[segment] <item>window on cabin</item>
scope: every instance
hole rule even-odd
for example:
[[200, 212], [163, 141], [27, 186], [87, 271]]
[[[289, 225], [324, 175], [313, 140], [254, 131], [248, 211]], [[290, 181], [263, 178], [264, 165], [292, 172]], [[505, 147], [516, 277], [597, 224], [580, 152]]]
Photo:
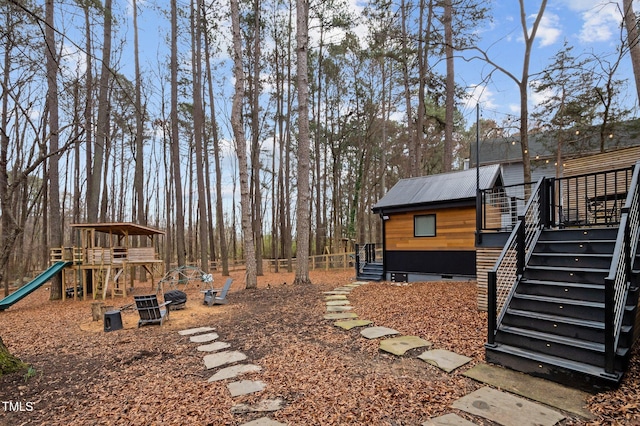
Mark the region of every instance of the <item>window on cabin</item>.
[[436, 236], [436, 214], [429, 214], [427, 215], [420, 215], [414, 216], [414, 237], [431, 237]]

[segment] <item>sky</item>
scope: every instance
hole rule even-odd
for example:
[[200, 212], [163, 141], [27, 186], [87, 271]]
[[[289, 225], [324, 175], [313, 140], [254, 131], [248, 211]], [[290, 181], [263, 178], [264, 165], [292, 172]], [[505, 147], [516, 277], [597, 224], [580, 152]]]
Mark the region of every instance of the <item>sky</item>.
[[[549, 0], [538, 30], [531, 57], [530, 74], [534, 75], [542, 70], [562, 47], [565, 41], [574, 47], [573, 54], [578, 55], [592, 52], [602, 57], [613, 55], [620, 42], [621, 26], [621, 0]], [[469, 123], [475, 122], [475, 107], [479, 103], [483, 118], [492, 118], [500, 122], [512, 116], [517, 118], [520, 109], [518, 88], [515, 82], [500, 72], [494, 72], [489, 82], [487, 78], [493, 68], [481, 61], [468, 62], [458, 57], [455, 64], [456, 82], [466, 88], [469, 97], [459, 100], [459, 107]], [[519, 2], [515, 0], [488, 0], [493, 19], [477, 29], [481, 45], [493, 60], [519, 78], [521, 74], [524, 51], [523, 31], [521, 26]], [[168, 17], [160, 15], [152, 5], [158, 0], [138, 0], [141, 44], [144, 52], [150, 58], [142, 67], [157, 68], [158, 58], [166, 54], [166, 42], [163, 38], [169, 35]], [[627, 104], [637, 104], [631, 77], [631, 60], [626, 56], [620, 69], [618, 79], [629, 79], [629, 96], [623, 101]], [[532, 25], [542, 0], [525, 0], [525, 5], [528, 29]], [[230, 101], [233, 79], [229, 69], [223, 85], [224, 97]], [[367, 4], [367, 0], [348, 0], [354, 13], [359, 14]], [[131, 0], [120, 4], [131, 25]], [[530, 91], [530, 112], [540, 100], [539, 96]], [[364, 39], [366, 33], [365, 25], [359, 25], [354, 31]], [[228, 60], [226, 46], [223, 46], [217, 60]], [[229, 41], [229, 31], [223, 30], [221, 34], [225, 44]], [[635, 10], [640, 12], [640, 0], [635, 0]], [[230, 24], [221, 20], [220, 27], [227, 28]], [[312, 44], [316, 33], [311, 29]]]
[[[553, 56], [562, 48], [565, 41], [574, 47], [573, 54], [578, 55], [592, 52], [603, 58], [615, 54], [615, 49], [620, 45], [621, 25], [621, 3], [614, 0], [549, 0], [537, 33], [531, 56], [530, 75], [539, 72], [551, 61]], [[459, 59], [456, 63], [457, 82], [468, 85], [467, 91], [471, 96], [461, 104], [465, 117], [471, 118], [475, 113], [476, 103], [480, 104], [482, 117], [495, 119], [500, 122], [511, 115], [515, 118], [520, 112], [518, 87], [513, 80], [508, 78], [502, 73], [494, 73], [491, 81], [484, 83], [483, 79], [492, 69], [478, 61], [468, 64]], [[519, 2], [512, 0], [493, 0], [493, 22], [480, 29], [481, 45], [489, 50], [490, 56], [500, 65], [506, 68], [519, 78], [522, 74], [522, 65], [524, 53], [523, 31], [520, 22]], [[627, 105], [637, 105], [635, 88], [633, 84], [630, 60], [627, 55], [624, 59], [617, 78], [629, 80], [624, 100]], [[527, 0], [525, 4], [528, 28], [530, 28], [539, 9], [540, 0]], [[529, 110], [543, 99], [530, 91]], [[639, 2], [634, 2], [636, 13], [640, 8]]]
[[[530, 74], [539, 73], [563, 45], [565, 40], [574, 47], [574, 54], [592, 52], [602, 57], [613, 54], [620, 42], [621, 0], [549, 0], [533, 47]], [[479, 61], [467, 62], [457, 57], [455, 65], [456, 82], [466, 88], [468, 98], [459, 100], [458, 106], [470, 127], [475, 122], [476, 104], [480, 104], [481, 116], [501, 123], [509, 119], [516, 120], [519, 115], [519, 94], [517, 84], [500, 72], [493, 73], [490, 81], [485, 80], [493, 68]], [[524, 50], [523, 34], [520, 22], [519, 2], [515, 0], [488, 0], [493, 20], [477, 28], [481, 48], [486, 49], [493, 60], [517, 76], [521, 75]], [[169, 29], [169, 21], [167, 16], [158, 11], [158, 5], [165, 9], [168, 2], [161, 0], [138, 0], [141, 49], [143, 53], [142, 66], [147, 82], [157, 87], [158, 74], [163, 73], [168, 77], [167, 40]], [[217, 101], [222, 133], [230, 140], [231, 131], [228, 121], [230, 110], [233, 79], [228, 67], [230, 63], [225, 44], [216, 60], [226, 60], [227, 65], [215, 71], [219, 85]], [[133, 40], [131, 0], [113, 2], [117, 9], [119, 32], [126, 32], [126, 39]], [[227, 142], [223, 179], [225, 196], [229, 197], [232, 191], [232, 183], [237, 170], [232, 144]], [[630, 59], [625, 57], [617, 78], [629, 80], [625, 102], [635, 105], [637, 101], [633, 84]], [[124, 64], [124, 74], [133, 79], [133, 44], [130, 40], [117, 58]], [[541, 0], [525, 0], [527, 23], [529, 29], [538, 11]], [[69, 60], [76, 63], [78, 73], [83, 71], [83, 54], [71, 52], [76, 49], [68, 45]], [[367, 4], [367, 0], [349, 0], [353, 12], [360, 13]], [[220, 21], [221, 35], [225, 43], [229, 42], [228, 22]], [[530, 92], [530, 112], [541, 98]], [[361, 24], [354, 32], [364, 37], [367, 29]], [[186, 55], [189, 49], [186, 45], [179, 49]], [[102, 34], [98, 30], [93, 39], [99, 40]], [[640, 0], [635, 3], [636, 11], [640, 11]], [[179, 0], [179, 4], [188, 5], [187, 0]], [[315, 34], [311, 29], [312, 46]], [[79, 33], [76, 40], [83, 40]]]

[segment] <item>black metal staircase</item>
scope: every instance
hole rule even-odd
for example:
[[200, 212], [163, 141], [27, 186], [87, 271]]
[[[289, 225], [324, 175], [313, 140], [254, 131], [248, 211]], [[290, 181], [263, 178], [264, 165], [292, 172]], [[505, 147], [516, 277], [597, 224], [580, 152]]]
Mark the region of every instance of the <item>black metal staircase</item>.
[[619, 344], [616, 352], [614, 373], [605, 372], [605, 277], [609, 274], [618, 228], [613, 228], [571, 229], [545, 230], [541, 233], [495, 334], [495, 344], [487, 347], [486, 355], [488, 361], [571, 385], [590, 389], [616, 386], [627, 364], [631, 343], [638, 289], [633, 288], [626, 304]]
[[362, 271], [357, 274], [357, 279], [363, 281], [382, 281], [384, 275], [383, 268], [383, 264], [380, 262], [371, 262], [373, 263], [368, 263], [363, 266]]
[[[623, 190], [629, 194], [622, 208], [616, 210], [615, 224], [610, 217], [606, 224], [590, 223], [587, 217], [574, 222], [579, 227], [568, 227], [562, 221], [562, 209], [557, 205], [568, 196], [562, 193], [563, 188], [585, 193], [591, 190], [593, 185], [580, 187], [572, 181], [543, 178], [532, 191], [524, 214], [520, 216], [498, 261], [488, 277], [488, 337], [486, 347], [486, 361], [590, 391], [617, 386], [626, 370], [634, 339], [640, 270], [637, 253], [638, 241], [640, 237], [640, 161], [633, 171], [633, 176]], [[616, 179], [615, 191], [621, 191]], [[602, 185], [605, 191], [612, 185]], [[596, 196], [609, 199], [606, 194]]]
[[356, 245], [356, 260], [355, 264], [356, 272], [356, 279], [364, 281], [384, 281], [384, 264], [380, 261], [376, 261], [376, 244], [371, 243], [360, 245]]

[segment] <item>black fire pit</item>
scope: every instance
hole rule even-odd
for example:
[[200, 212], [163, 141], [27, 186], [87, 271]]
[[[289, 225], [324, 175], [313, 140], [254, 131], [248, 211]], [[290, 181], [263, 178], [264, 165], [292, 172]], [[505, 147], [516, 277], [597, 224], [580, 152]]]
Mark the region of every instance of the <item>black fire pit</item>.
[[172, 301], [167, 307], [171, 310], [177, 310], [184, 309], [187, 300], [187, 296], [185, 292], [178, 290], [172, 290], [164, 293], [164, 301], [167, 302]]

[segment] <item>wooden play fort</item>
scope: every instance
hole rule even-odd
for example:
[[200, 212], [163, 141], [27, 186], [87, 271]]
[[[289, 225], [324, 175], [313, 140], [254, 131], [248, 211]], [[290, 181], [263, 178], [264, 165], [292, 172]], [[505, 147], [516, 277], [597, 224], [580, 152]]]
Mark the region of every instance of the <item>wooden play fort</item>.
[[[154, 275], [162, 276], [164, 268], [163, 262], [156, 253], [154, 238], [159, 235], [164, 235], [164, 231], [132, 223], [94, 223], [90, 224], [71, 224], [72, 229], [79, 234], [80, 247], [51, 248], [51, 263], [66, 262], [66, 267], [62, 270], [63, 290], [62, 294], [63, 300], [69, 297], [78, 298], [93, 294], [93, 298], [106, 298], [110, 291], [111, 296], [127, 296], [127, 289], [133, 289], [136, 270], [142, 270], [151, 277], [152, 290], [154, 286]], [[147, 237], [146, 244], [138, 242], [138, 246], [134, 248], [134, 237]]]

